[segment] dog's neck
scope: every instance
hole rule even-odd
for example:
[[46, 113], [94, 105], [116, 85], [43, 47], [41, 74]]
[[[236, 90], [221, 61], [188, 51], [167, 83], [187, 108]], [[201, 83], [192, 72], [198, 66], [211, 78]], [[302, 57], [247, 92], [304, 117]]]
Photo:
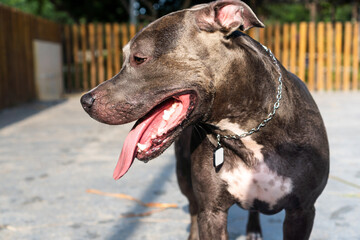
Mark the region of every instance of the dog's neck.
[[221, 89], [214, 93], [214, 98], [207, 123], [215, 126], [222, 129], [225, 121], [238, 124], [245, 131], [256, 127], [274, 110], [274, 106], [279, 96], [279, 91], [281, 76], [281, 72], [279, 64], [271, 52], [261, 46], [260, 44], [254, 45], [254, 42], [247, 42], [246, 48], [240, 49], [239, 57], [233, 60], [231, 65], [228, 71], [221, 80], [218, 80], [216, 89]]

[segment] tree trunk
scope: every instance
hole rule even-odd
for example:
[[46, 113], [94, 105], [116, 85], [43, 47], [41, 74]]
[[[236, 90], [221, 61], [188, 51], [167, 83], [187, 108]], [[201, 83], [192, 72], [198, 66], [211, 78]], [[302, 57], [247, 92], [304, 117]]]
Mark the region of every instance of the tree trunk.
[[359, 2], [358, 0], [354, 0], [352, 4], [353, 8], [352, 6], [352, 20], [355, 21], [360, 21], [359, 12], [360, 8], [359, 10]]
[[137, 16], [135, 16], [135, 10], [134, 8], [135, 0], [130, 0], [129, 13], [130, 16], [129, 17], [130, 23], [133, 24], [137, 24]]
[[191, 6], [192, 2], [191, 0], [184, 0], [181, 6], [181, 9], [189, 8]]
[[316, 22], [317, 16], [317, 2], [314, 1], [314, 2], [309, 3], [310, 13], [310, 21], [315, 22]]
[[331, 18], [331, 22], [334, 24], [336, 20], [336, 5], [331, 5], [330, 10]]

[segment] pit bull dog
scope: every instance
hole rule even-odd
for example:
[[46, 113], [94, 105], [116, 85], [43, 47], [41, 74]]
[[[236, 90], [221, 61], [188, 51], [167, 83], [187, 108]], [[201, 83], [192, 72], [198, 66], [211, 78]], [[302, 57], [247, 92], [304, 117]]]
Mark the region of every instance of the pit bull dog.
[[285, 209], [286, 215], [283, 225], [283, 240], [309, 239], [315, 215], [314, 204], [327, 183], [329, 168], [329, 151], [326, 131], [318, 109], [304, 83], [282, 66], [268, 49], [237, 29], [245, 31], [253, 27], [265, 27], [247, 5], [237, 0], [221, 0], [172, 13], [153, 22], [139, 32], [124, 48], [124, 63], [118, 74], [82, 96], [81, 101], [83, 108], [93, 118], [104, 123], [118, 125], [138, 120], [127, 137], [114, 172], [114, 178], [119, 179], [127, 172], [135, 158], [146, 162], [158, 156], [174, 142], [177, 161], [177, 175], [181, 191], [188, 198], [191, 217], [190, 239], [214, 240], [227, 238], [227, 211], [235, 203], [250, 212], [247, 227], [247, 239], [263, 239], [259, 222], [259, 213], [274, 214]]

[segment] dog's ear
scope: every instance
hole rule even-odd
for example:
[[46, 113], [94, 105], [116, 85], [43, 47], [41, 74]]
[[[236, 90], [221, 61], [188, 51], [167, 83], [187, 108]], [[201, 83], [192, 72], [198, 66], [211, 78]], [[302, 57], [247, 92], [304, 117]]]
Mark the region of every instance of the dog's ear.
[[253, 27], [264, 27], [264, 24], [259, 20], [255, 14], [248, 5], [241, 1], [235, 0], [221, 0], [209, 4], [208, 6], [200, 9], [196, 12], [196, 20], [198, 27], [202, 30], [210, 32], [220, 31], [226, 33], [224, 34], [229, 35], [233, 32], [238, 29], [245, 31]]

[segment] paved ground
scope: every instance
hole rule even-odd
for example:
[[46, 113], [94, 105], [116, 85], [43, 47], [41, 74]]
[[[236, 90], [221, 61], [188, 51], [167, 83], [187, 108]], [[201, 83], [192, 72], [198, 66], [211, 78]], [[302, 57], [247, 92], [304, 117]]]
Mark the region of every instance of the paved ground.
[[[185, 198], [181, 195], [176, 182], [173, 149], [167, 150], [162, 156], [147, 164], [136, 161], [133, 167], [121, 180], [116, 182], [112, 178], [112, 172], [126, 134], [131, 126], [108, 126], [98, 123], [87, 116], [79, 105], [79, 96], [72, 96], [67, 100], [51, 103], [34, 103], [0, 112], [0, 239], [129, 239], [133, 240], [172, 239], [186, 239], [189, 229], [188, 206]], [[331, 147], [331, 178], [324, 193], [317, 202], [317, 215], [311, 240], [360, 240], [360, 166], [359, 162], [360, 150], [360, 93], [316, 93], [315, 96], [327, 126]], [[106, 196], [87, 193], [86, 189], [95, 189], [103, 192], [128, 194], [145, 202], [177, 203], [178, 208], [170, 209], [145, 217], [123, 218], [123, 214], [139, 214], [150, 210], [133, 201]], [[244, 239], [246, 212], [234, 207], [230, 210], [229, 227], [230, 239]], [[263, 231], [266, 240], [281, 239], [281, 226], [284, 213], [272, 216], [262, 216]]]

